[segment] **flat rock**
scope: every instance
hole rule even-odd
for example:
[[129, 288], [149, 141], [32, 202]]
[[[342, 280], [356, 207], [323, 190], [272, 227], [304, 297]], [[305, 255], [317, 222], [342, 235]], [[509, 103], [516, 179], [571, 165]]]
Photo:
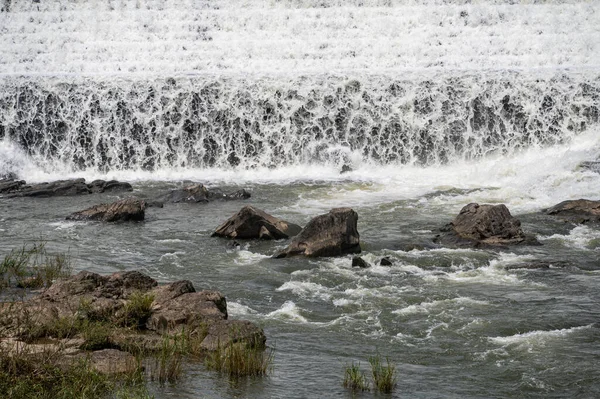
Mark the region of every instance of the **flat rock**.
[[5, 198], [24, 197], [37, 197], [42, 198], [60, 196], [67, 196], [86, 195], [94, 193], [126, 191], [132, 191], [132, 187], [130, 183], [119, 182], [115, 180], [108, 181], [100, 180], [94, 180], [91, 184], [86, 184], [85, 179], [81, 178], [77, 179], [59, 180], [58, 181], [33, 184], [28, 184], [23, 180], [10, 179], [4, 180], [0, 180], [0, 192]]
[[108, 204], [100, 204], [84, 210], [73, 213], [65, 218], [68, 220], [94, 220], [108, 222], [141, 221], [144, 220], [146, 206], [145, 201], [135, 198], [127, 198]]
[[336, 208], [326, 214], [315, 217], [294, 237], [287, 249], [275, 255], [275, 258], [282, 258], [290, 256], [301, 255], [311, 257], [334, 256], [357, 253], [361, 252], [359, 236], [357, 229], [358, 214], [350, 208]]
[[246, 206], [218, 227], [212, 235], [213, 236], [240, 239], [283, 239], [298, 234], [301, 230], [300, 226], [287, 222], [272, 216], [261, 210], [252, 206]]
[[550, 208], [543, 210], [544, 213], [558, 218], [564, 221], [580, 224], [591, 223], [596, 223], [600, 222], [600, 201], [597, 201], [585, 199], [579, 199], [577, 200], [572, 200], [564, 201]]
[[114, 349], [105, 349], [96, 351], [84, 353], [80, 353], [72, 356], [65, 356], [60, 362], [63, 367], [79, 367], [82, 361], [87, 361], [92, 368], [99, 373], [106, 375], [114, 375], [135, 373], [138, 368], [138, 364], [134, 356], [130, 353]]
[[535, 238], [526, 235], [521, 228], [521, 222], [512, 216], [504, 204], [496, 205], [470, 203], [463, 208], [453, 221], [444, 227], [441, 234], [433, 240], [443, 245], [463, 247], [494, 246], [500, 246], [520, 244], [539, 244]]

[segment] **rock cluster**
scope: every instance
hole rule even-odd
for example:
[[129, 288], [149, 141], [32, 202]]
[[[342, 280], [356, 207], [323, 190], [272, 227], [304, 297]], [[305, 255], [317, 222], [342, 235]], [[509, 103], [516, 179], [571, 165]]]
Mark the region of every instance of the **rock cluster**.
[[[226, 299], [220, 292], [208, 290], [197, 292], [190, 281], [185, 280], [159, 286], [155, 280], [137, 271], [118, 272], [108, 276], [84, 271], [69, 278], [58, 281], [41, 294], [17, 306], [4, 305], [2, 309], [0, 344], [16, 348], [36, 343], [26, 343], [31, 328], [38, 332], [52, 331], [51, 326], [58, 320], [75, 319], [87, 319], [120, 326], [127, 319], [133, 299], [143, 294], [152, 301], [147, 314], [138, 315], [131, 325], [136, 328], [125, 329], [125, 333], [118, 329], [99, 350], [92, 353], [91, 360], [97, 358], [99, 366], [106, 363], [105, 359], [131, 359], [129, 354], [118, 353], [115, 349], [126, 351], [133, 343], [138, 348], [142, 347], [146, 350], [158, 350], [162, 342], [162, 334], [171, 334], [185, 331], [190, 334], [201, 334], [201, 349], [209, 351], [217, 349], [218, 345], [227, 345], [238, 342], [261, 347], [265, 345], [266, 338], [262, 329], [248, 321], [228, 319]], [[65, 348], [63, 354], [71, 359], [81, 356], [89, 357], [85, 337], [62, 341], [60, 346]], [[41, 338], [56, 338], [42, 334]], [[119, 360], [120, 367], [126, 367]]]

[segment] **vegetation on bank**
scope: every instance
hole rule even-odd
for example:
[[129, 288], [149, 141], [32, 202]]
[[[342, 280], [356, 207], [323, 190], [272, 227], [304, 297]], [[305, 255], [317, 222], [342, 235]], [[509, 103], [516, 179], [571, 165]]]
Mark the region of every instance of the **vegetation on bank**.
[[371, 383], [367, 378], [365, 374], [360, 368], [360, 363], [353, 362], [345, 367], [343, 386], [353, 391], [369, 391], [372, 382], [373, 390], [382, 393], [390, 393], [395, 389], [397, 382], [396, 367], [386, 356], [385, 360], [385, 365], [380, 354], [367, 358], [371, 367]]
[[[152, 381], [160, 385], [176, 383], [180, 379], [185, 361], [204, 360], [207, 369], [216, 371], [230, 377], [258, 377], [267, 375], [272, 369], [273, 351], [242, 342], [218, 346], [216, 351], [207, 353], [200, 345], [208, 333], [208, 326], [201, 323], [158, 335], [145, 334], [145, 325], [151, 315], [154, 295], [135, 291], [129, 295], [124, 306], [114, 313], [99, 312], [89, 300], [81, 300], [72, 315], [45, 319], [43, 323], [39, 323], [39, 312], [26, 305], [24, 290], [17, 301], [6, 296], [0, 303], [0, 398], [150, 398], [147, 382]], [[58, 278], [70, 276], [72, 270], [69, 256], [50, 254], [43, 243], [14, 250], [4, 257], [0, 266], [0, 290], [10, 287], [45, 288]], [[135, 360], [124, 372], [106, 373], [98, 371], [87, 354], [104, 349], [117, 349], [132, 354]], [[65, 361], [71, 351], [80, 353], [88, 350], [75, 360]]]

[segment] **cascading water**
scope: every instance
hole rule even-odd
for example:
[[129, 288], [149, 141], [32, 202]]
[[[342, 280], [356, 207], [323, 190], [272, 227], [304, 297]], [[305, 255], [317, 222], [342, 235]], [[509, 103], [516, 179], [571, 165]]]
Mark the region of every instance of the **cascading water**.
[[[392, 397], [433, 398], [531, 397], [535, 398], [600, 397], [598, 303], [600, 232], [597, 226], [564, 224], [539, 212], [565, 199], [598, 199], [600, 147], [600, 11], [595, 0], [66, 0], [0, 0], [0, 178], [11, 172], [31, 183], [68, 177], [111, 178], [133, 182], [135, 196], [155, 199], [185, 180], [253, 192], [245, 202], [298, 225], [334, 207], [352, 207], [359, 215], [358, 226], [366, 269], [351, 268], [351, 257], [271, 259], [287, 242], [242, 241], [236, 250], [210, 233], [240, 208], [240, 202], [173, 204], [147, 210], [145, 223], [102, 224], [65, 221], [65, 215], [117, 197], [114, 193], [46, 199], [0, 197], [0, 255], [40, 237], [73, 255], [74, 267], [103, 273], [140, 269], [162, 282], [189, 279], [198, 288], [218, 289], [226, 295], [230, 318], [247, 319], [264, 326], [269, 345], [275, 345], [275, 372], [262, 380], [228, 382], [196, 363], [185, 364], [183, 377], [176, 385], [149, 385], [155, 397], [273, 398], [344, 397], [343, 365], [362, 362], [379, 351], [398, 365], [398, 388]], [[432, 238], [466, 203], [503, 203], [543, 245], [503, 249], [443, 248]], [[380, 265], [385, 256], [393, 265]]]
[[564, 143], [599, 120], [600, 79], [594, 68], [599, 64], [600, 17], [589, 4], [511, 6], [500, 2], [482, 5], [382, 1], [345, 3], [242, 1], [220, 2], [186, 1], [148, 2], [45, 2], [7, 1], [0, 16], [0, 139], [20, 145], [43, 170], [61, 165], [60, 171], [164, 170], [171, 168], [246, 168], [317, 164], [339, 166], [352, 163], [430, 165], [477, 158], [490, 153], [510, 154], [522, 148]]

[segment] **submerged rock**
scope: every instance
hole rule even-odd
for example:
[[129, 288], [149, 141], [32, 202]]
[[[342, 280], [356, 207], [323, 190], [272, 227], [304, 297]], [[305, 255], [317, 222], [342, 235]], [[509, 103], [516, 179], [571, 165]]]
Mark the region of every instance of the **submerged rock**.
[[383, 257], [380, 261], [379, 265], [380, 264], [382, 266], [391, 266], [393, 264], [390, 258], [388, 257]]
[[288, 238], [297, 234], [301, 231], [301, 227], [274, 217], [259, 209], [252, 206], [246, 206], [226, 221], [216, 229], [212, 236], [240, 239], [252, 239], [256, 238], [263, 239], [277, 239]]
[[351, 266], [353, 267], [368, 268], [370, 267], [369, 263], [365, 261], [362, 257], [358, 256], [356, 256], [352, 258], [352, 262]]
[[445, 226], [442, 230], [442, 234], [439, 235], [433, 240], [443, 245], [456, 246], [480, 246], [484, 245], [497, 246], [521, 244], [539, 244], [535, 238], [526, 235], [522, 230], [520, 221], [512, 216], [506, 206], [502, 204], [495, 205], [471, 203], [462, 208], [460, 212], [452, 222]]
[[125, 182], [121, 182], [114, 180], [107, 181], [101, 180], [95, 180], [88, 184], [88, 187], [92, 193], [115, 192], [130, 191], [134, 190], [131, 184]]
[[310, 257], [333, 256], [339, 256], [347, 254], [361, 253], [359, 235], [357, 228], [358, 214], [350, 208], [336, 208], [326, 214], [315, 217], [294, 237], [287, 249], [275, 255], [275, 258], [281, 258], [298, 255], [302, 255]]
[[95, 220], [107, 222], [140, 221], [144, 220], [146, 206], [145, 201], [134, 198], [127, 198], [113, 203], [96, 205], [87, 209], [73, 213], [65, 218], [68, 220]]
[[564, 201], [550, 208], [543, 210], [545, 214], [557, 217], [564, 221], [580, 224], [588, 223], [589, 222], [596, 223], [600, 222], [600, 201], [596, 201], [584, 199], [580, 199], [576, 200], [572, 200]]
[[162, 199], [163, 202], [177, 203], [184, 202], [190, 203], [207, 202], [214, 200], [238, 200], [250, 198], [251, 194], [245, 190], [240, 190], [227, 194], [223, 193], [220, 189], [209, 189], [202, 184], [193, 184], [183, 188], [172, 190], [166, 195]]

